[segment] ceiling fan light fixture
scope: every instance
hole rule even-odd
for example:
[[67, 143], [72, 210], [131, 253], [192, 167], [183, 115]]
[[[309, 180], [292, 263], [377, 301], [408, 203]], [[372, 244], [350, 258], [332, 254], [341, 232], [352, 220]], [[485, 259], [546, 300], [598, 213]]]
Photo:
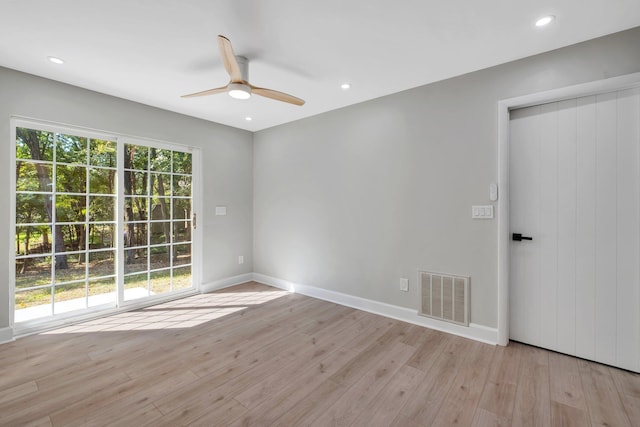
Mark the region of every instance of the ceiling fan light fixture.
[[249, 99], [251, 96], [251, 88], [247, 85], [240, 83], [230, 83], [228, 86], [228, 94], [233, 98], [243, 100]]

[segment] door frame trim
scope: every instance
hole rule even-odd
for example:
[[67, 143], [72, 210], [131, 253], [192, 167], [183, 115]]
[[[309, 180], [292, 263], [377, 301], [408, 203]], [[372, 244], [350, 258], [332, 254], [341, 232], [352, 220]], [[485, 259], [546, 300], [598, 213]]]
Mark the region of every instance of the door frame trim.
[[500, 193], [498, 204], [498, 313], [497, 344], [504, 346], [509, 343], [509, 266], [510, 250], [509, 227], [509, 130], [510, 110], [608, 92], [628, 89], [640, 86], [640, 72], [626, 75], [530, 94], [498, 101], [498, 182]]

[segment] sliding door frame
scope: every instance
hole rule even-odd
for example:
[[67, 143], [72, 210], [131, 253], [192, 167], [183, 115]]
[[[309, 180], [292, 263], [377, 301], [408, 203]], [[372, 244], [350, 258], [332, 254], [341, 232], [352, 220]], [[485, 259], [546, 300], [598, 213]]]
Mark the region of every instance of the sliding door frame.
[[[8, 201], [10, 230], [8, 246], [9, 252], [9, 325], [12, 329], [14, 337], [33, 333], [48, 329], [147, 306], [199, 293], [201, 286], [202, 256], [202, 226], [193, 219], [202, 210], [203, 196], [201, 181], [202, 177], [201, 156], [199, 148], [187, 145], [128, 135], [18, 116], [11, 116], [10, 121], [10, 151], [8, 169], [10, 177], [10, 196]], [[116, 253], [116, 298], [115, 307], [90, 307], [75, 312], [63, 313], [19, 323], [15, 322], [16, 261], [15, 246], [16, 220], [16, 128], [28, 128], [95, 139], [103, 139], [117, 142], [117, 183], [115, 223], [116, 231], [114, 242]], [[192, 208], [191, 273], [192, 287], [185, 289], [128, 301], [124, 301], [124, 243], [122, 238], [124, 231], [124, 144], [132, 144], [156, 148], [187, 152], [192, 155]]]

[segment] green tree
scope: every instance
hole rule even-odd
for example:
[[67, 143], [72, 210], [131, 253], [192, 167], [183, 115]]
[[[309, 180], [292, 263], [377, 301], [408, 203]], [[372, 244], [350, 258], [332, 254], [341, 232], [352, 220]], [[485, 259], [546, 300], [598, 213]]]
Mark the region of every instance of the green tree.
[[[51, 192], [52, 183], [47, 165], [39, 162], [53, 159], [51, 155], [54, 144], [53, 137], [53, 133], [23, 128], [17, 128], [17, 148], [18, 158], [26, 158], [19, 156], [28, 154], [29, 158], [35, 161], [34, 165], [38, 181], [38, 191], [45, 192]], [[53, 218], [53, 209], [51, 197], [45, 197], [45, 205], [48, 221], [54, 224], [55, 242], [55, 252], [65, 253], [65, 244], [62, 227], [57, 224], [57, 218]], [[56, 269], [68, 269], [67, 255], [58, 255], [56, 258]]]

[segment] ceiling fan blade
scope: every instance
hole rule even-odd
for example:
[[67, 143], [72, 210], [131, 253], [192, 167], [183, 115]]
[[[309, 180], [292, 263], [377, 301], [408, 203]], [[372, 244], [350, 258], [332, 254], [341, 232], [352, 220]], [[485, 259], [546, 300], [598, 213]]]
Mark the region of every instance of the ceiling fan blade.
[[296, 105], [300, 106], [304, 105], [305, 101], [301, 99], [285, 93], [269, 89], [257, 87], [251, 85], [252, 93], [258, 95], [279, 101], [285, 102]]
[[227, 86], [222, 86], [224, 87], [220, 87], [199, 92], [181, 96], [183, 98], [187, 98], [204, 96], [213, 95], [219, 93], [228, 91], [227, 90]]
[[242, 73], [235, 56], [230, 40], [225, 37], [221, 35], [218, 35], [218, 42], [220, 51], [224, 65], [227, 71], [231, 78], [231, 83], [238, 83], [243, 81]]

